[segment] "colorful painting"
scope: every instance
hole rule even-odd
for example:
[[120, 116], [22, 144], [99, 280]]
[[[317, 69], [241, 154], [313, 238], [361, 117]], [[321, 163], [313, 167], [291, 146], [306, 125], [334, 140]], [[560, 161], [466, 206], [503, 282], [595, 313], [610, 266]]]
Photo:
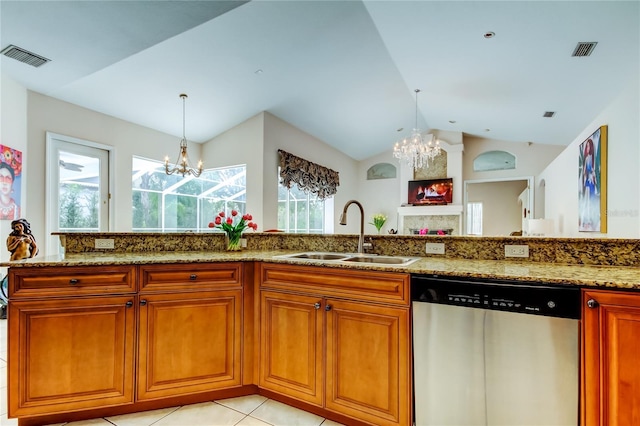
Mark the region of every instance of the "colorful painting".
[[579, 169], [578, 176], [579, 190], [578, 195], [579, 231], [586, 232], [594, 232], [607, 233], [607, 199], [606, 195], [607, 173], [607, 126], [602, 126], [588, 137], [579, 147]]
[[20, 218], [22, 167], [22, 152], [4, 145], [0, 145], [0, 220], [14, 220]]

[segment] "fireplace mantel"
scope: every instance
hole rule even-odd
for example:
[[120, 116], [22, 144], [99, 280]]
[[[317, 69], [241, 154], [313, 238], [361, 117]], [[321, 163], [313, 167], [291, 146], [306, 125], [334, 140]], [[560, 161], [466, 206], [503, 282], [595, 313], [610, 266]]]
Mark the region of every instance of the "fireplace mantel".
[[410, 216], [456, 216], [458, 223], [458, 232], [462, 231], [462, 218], [463, 206], [460, 204], [449, 204], [445, 205], [417, 206], [408, 206], [398, 207], [397, 211], [398, 215], [398, 232], [403, 234], [405, 217]]

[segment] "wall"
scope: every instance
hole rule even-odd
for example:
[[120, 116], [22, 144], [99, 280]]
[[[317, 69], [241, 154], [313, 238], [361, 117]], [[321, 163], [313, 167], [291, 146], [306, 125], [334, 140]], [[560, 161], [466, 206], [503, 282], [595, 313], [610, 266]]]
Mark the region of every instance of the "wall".
[[[29, 189], [25, 197], [30, 210], [24, 215], [30, 222], [37, 241], [45, 242], [45, 171], [46, 165], [45, 140], [47, 131], [56, 133], [115, 147], [115, 188], [111, 189], [112, 200], [117, 208], [115, 212], [115, 231], [130, 231], [132, 222], [131, 202], [132, 198], [131, 178], [132, 172], [132, 155], [163, 161], [166, 154], [173, 158], [177, 150], [180, 138], [137, 125], [65, 102], [35, 92], [27, 91], [27, 129], [28, 167], [27, 176]], [[189, 144], [190, 157], [195, 159], [200, 158], [200, 146], [196, 144]], [[39, 245], [44, 248], [44, 244]]]
[[[0, 91], [1, 95], [0, 110], [0, 144], [22, 151], [23, 157], [23, 163], [21, 197], [21, 210], [24, 216], [31, 206], [26, 198], [27, 193], [26, 188], [30, 183], [27, 173], [30, 168], [30, 153], [27, 144], [27, 92], [25, 88], [13, 80], [2, 74], [0, 82]], [[0, 238], [4, 241], [11, 231], [11, 221], [4, 220], [0, 222]], [[0, 260], [4, 261], [8, 260], [10, 256], [10, 252], [6, 250], [0, 250]], [[38, 242], [38, 235], [35, 240]]]
[[[333, 227], [335, 233], [360, 233], [359, 216], [354, 213], [357, 207], [350, 207], [346, 226], [339, 225], [339, 218], [345, 204], [352, 198], [362, 202], [361, 196], [358, 192], [358, 165], [355, 160], [322, 141], [292, 126], [286, 122], [268, 112], [264, 112], [264, 171], [262, 183], [264, 187], [265, 229], [277, 227], [277, 192], [278, 180], [277, 169], [279, 162], [278, 149], [282, 149], [293, 154], [339, 172], [340, 185], [333, 201], [334, 212]], [[365, 215], [369, 213], [365, 210]]]
[[[357, 198], [363, 205], [365, 213], [365, 232], [374, 234], [377, 233], [376, 228], [369, 224], [372, 220], [372, 215], [380, 213], [387, 216], [387, 220], [380, 233], [386, 233], [391, 229], [398, 230], [398, 223], [397, 208], [407, 200], [401, 200], [400, 181], [400, 166], [397, 160], [393, 158], [391, 144], [389, 150], [375, 156], [366, 159], [359, 162], [357, 166], [358, 194]], [[384, 179], [367, 180], [367, 170], [372, 166], [379, 163], [389, 163], [396, 167], [396, 178]]]
[[[545, 194], [545, 217], [555, 220], [555, 227], [560, 236], [588, 238], [640, 238], [640, 170], [638, 166], [640, 159], [640, 107], [638, 103], [639, 86], [637, 73], [635, 78], [608, 107], [597, 116], [553, 162], [536, 177], [536, 189], [544, 182]], [[579, 145], [601, 125], [608, 125], [608, 183], [607, 187], [608, 197], [608, 230], [606, 234], [578, 231], [578, 159]]]

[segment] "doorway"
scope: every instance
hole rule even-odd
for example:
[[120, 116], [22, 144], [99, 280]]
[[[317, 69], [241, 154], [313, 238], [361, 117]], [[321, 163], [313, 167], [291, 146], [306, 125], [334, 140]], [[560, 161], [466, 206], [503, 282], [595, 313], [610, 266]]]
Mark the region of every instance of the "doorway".
[[105, 232], [110, 231], [112, 219], [110, 197], [110, 182], [113, 148], [93, 142], [47, 132], [46, 143], [46, 162], [47, 166], [46, 195], [47, 217], [46, 232], [49, 237], [47, 244], [47, 255], [59, 253], [58, 236], [51, 236], [51, 232]]
[[[464, 206], [465, 224], [468, 223], [469, 203], [481, 203], [483, 209], [482, 216], [483, 220], [482, 227], [484, 236], [507, 236], [522, 231], [524, 227], [524, 221], [533, 216], [534, 212], [534, 193], [533, 189], [534, 181], [533, 176], [521, 177], [494, 179], [470, 180], [464, 182]], [[470, 235], [469, 230], [465, 228], [464, 235]]]

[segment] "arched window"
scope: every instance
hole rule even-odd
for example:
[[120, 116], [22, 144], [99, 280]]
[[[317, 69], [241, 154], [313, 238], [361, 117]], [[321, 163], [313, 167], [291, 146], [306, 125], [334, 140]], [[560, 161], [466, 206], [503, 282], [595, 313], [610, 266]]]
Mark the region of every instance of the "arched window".
[[488, 151], [479, 155], [474, 159], [473, 166], [474, 171], [482, 171], [503, 170], [516, 169], [516, 159], [514, 155], [505, 151]]

